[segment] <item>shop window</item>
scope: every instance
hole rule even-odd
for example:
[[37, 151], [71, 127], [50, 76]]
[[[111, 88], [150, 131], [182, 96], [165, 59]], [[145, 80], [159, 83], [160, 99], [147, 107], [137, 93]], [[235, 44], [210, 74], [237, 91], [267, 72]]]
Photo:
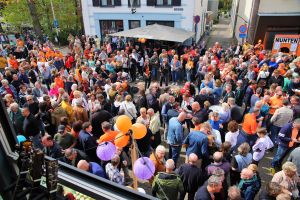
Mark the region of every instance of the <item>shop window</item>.
[[154, 21], [150, 20], [152, 21], [146, 21], [146, 25], [158, 24], [166, 26], [174, 27], [174, 21]]
[[129, 29], [132, 29], [140, 27], [140, 20], [129, 20]]
[[121, 31], [125, 30], [124, 29], [123, 22], [123, 20], [101, 20], [99, 21], [100, 25], [101, 35], [102, 38], [106, 37], [107, 34], [115, 33]]

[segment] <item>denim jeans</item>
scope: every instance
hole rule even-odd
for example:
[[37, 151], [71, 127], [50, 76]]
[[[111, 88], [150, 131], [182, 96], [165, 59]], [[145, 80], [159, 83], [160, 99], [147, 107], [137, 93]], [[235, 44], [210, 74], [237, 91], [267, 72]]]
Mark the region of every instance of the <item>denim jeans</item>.
[[182, 145], [181, 147], [181, 145], [177, 146], [171, 145], [169, 143], [169, 158], [171, 158], [174, 162], [176, 167], [176, 164], [180, 155]]
[[177, 72], [175, 71], [171, 71], [172, 78], [172, 82], [175, 83], [177, 80]]
[[276, 126], [272, 124], [271, 123], [270, 129], [271, 133], [270, 138], [275, 145], [277, 143], [277, 139], [279, 131], [280, 131], [281, 127]]
[[157, 68], [153, 67], [152, 68], [152, 72], [151, 70], [152, 78], [153, 80], [157, 80], [158, 79], [157, 74]]
[[192, 70], [186, 70], [186, 74], [187, 82], [191, 82], [191, 80]]
[[280, 168], [281, 166], [282, 161], [287, 153], [288, 151], [288, 147], [283, 146], [279, 145], [276, 153], [272, 161], [271, 166], [276, 169]]

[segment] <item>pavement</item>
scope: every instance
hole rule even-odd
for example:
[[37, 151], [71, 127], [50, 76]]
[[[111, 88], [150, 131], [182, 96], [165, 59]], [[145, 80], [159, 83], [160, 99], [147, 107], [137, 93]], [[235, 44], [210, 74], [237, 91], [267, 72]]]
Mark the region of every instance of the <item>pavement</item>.
[[206, 42], [207, 46], [207, 47], [211, 47], [216, 43], [214, 42], [219, 42], [224, 48], [228, 48], [233, 41], [232, 37], [232, 33], [230, 25], [230, 20], [229, 16], [228, 18], [221, 17], [218, 24], [214, 24], [212, 29]]

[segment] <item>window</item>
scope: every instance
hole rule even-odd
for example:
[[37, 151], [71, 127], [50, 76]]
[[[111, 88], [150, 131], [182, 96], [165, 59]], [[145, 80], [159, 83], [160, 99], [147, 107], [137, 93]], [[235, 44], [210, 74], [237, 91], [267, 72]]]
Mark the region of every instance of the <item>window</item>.
[[147, 19], [146, 24], [147, 25], [151, 25], [157, 23], [155, 24], [163, 25], [167, 26], [174, 27], [174, 21], [151, 21], [153, 20], [149, 21]]
[[172, 0], [156, 0], [156, 6], [172, 6]]
[[123, 24], [123, 20], [100, 20], [99, 23], [100, 23], [101, 37], [102, 38], [106, 37], [107, 34], [113, 33], [121, 31], [125, 30], [124, 29]]
[[[128, 0], [128, 6], [131, 7], [131, 6], [134, 7], [140, 7], [141, 6], [140, 1], [141, 0]], [[131, 2], [133, 2], [133, 5], [131, 5]]]
[[[117, 6], [121, 6], [121, 0], [93, 0], [93, 6], [98, 6], [96, 5], [103, 7], [108, 7]], [[96, 2], [99, 1], [100, 1], [100, 3]], [[98, 5], [99, 4], [101, 5]]]
[[100, 2], [101, 6], [105, 7], [106, 6], [114, 6], [114, 0], [100, 0]]
[[147, 6], [168, 6], [166, 7], [171, 6], [181, 6], [181, 0], [147, 0]]
[[140, 27], [140, 20], [129, 20], [129, 29], [132, 29]]

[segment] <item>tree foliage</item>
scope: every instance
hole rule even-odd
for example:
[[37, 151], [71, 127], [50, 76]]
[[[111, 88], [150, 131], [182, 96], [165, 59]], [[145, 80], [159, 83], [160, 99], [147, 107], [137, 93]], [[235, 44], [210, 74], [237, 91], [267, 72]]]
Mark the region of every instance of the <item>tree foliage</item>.
[[[76, 34], [80, 33], [81, 27], [79, 16], [77, 15], [76, 0], [52, 0], [54, 9], [55, 16], [58, 21], [59, 25], [59, 30], [60, 38], [65, 38], [66, 34], [70, 32]], [[20, 32], [24, 26], [32, 26], [32, 21], [26, 0], [17, 0], [19, 1], [9, 0], [15, 2], [7, 3], [2, 12], [3, 20], [10, 25], [16, 29], [16, 31]], [[53, 15], [51, 7], [51, 0], [30, 0], [34, 2], [37, 9], [37, 13], [42, 29], [43, 33], [49, 36], [49, 37], [53, 37], [56, 33], [53, 24]]]

